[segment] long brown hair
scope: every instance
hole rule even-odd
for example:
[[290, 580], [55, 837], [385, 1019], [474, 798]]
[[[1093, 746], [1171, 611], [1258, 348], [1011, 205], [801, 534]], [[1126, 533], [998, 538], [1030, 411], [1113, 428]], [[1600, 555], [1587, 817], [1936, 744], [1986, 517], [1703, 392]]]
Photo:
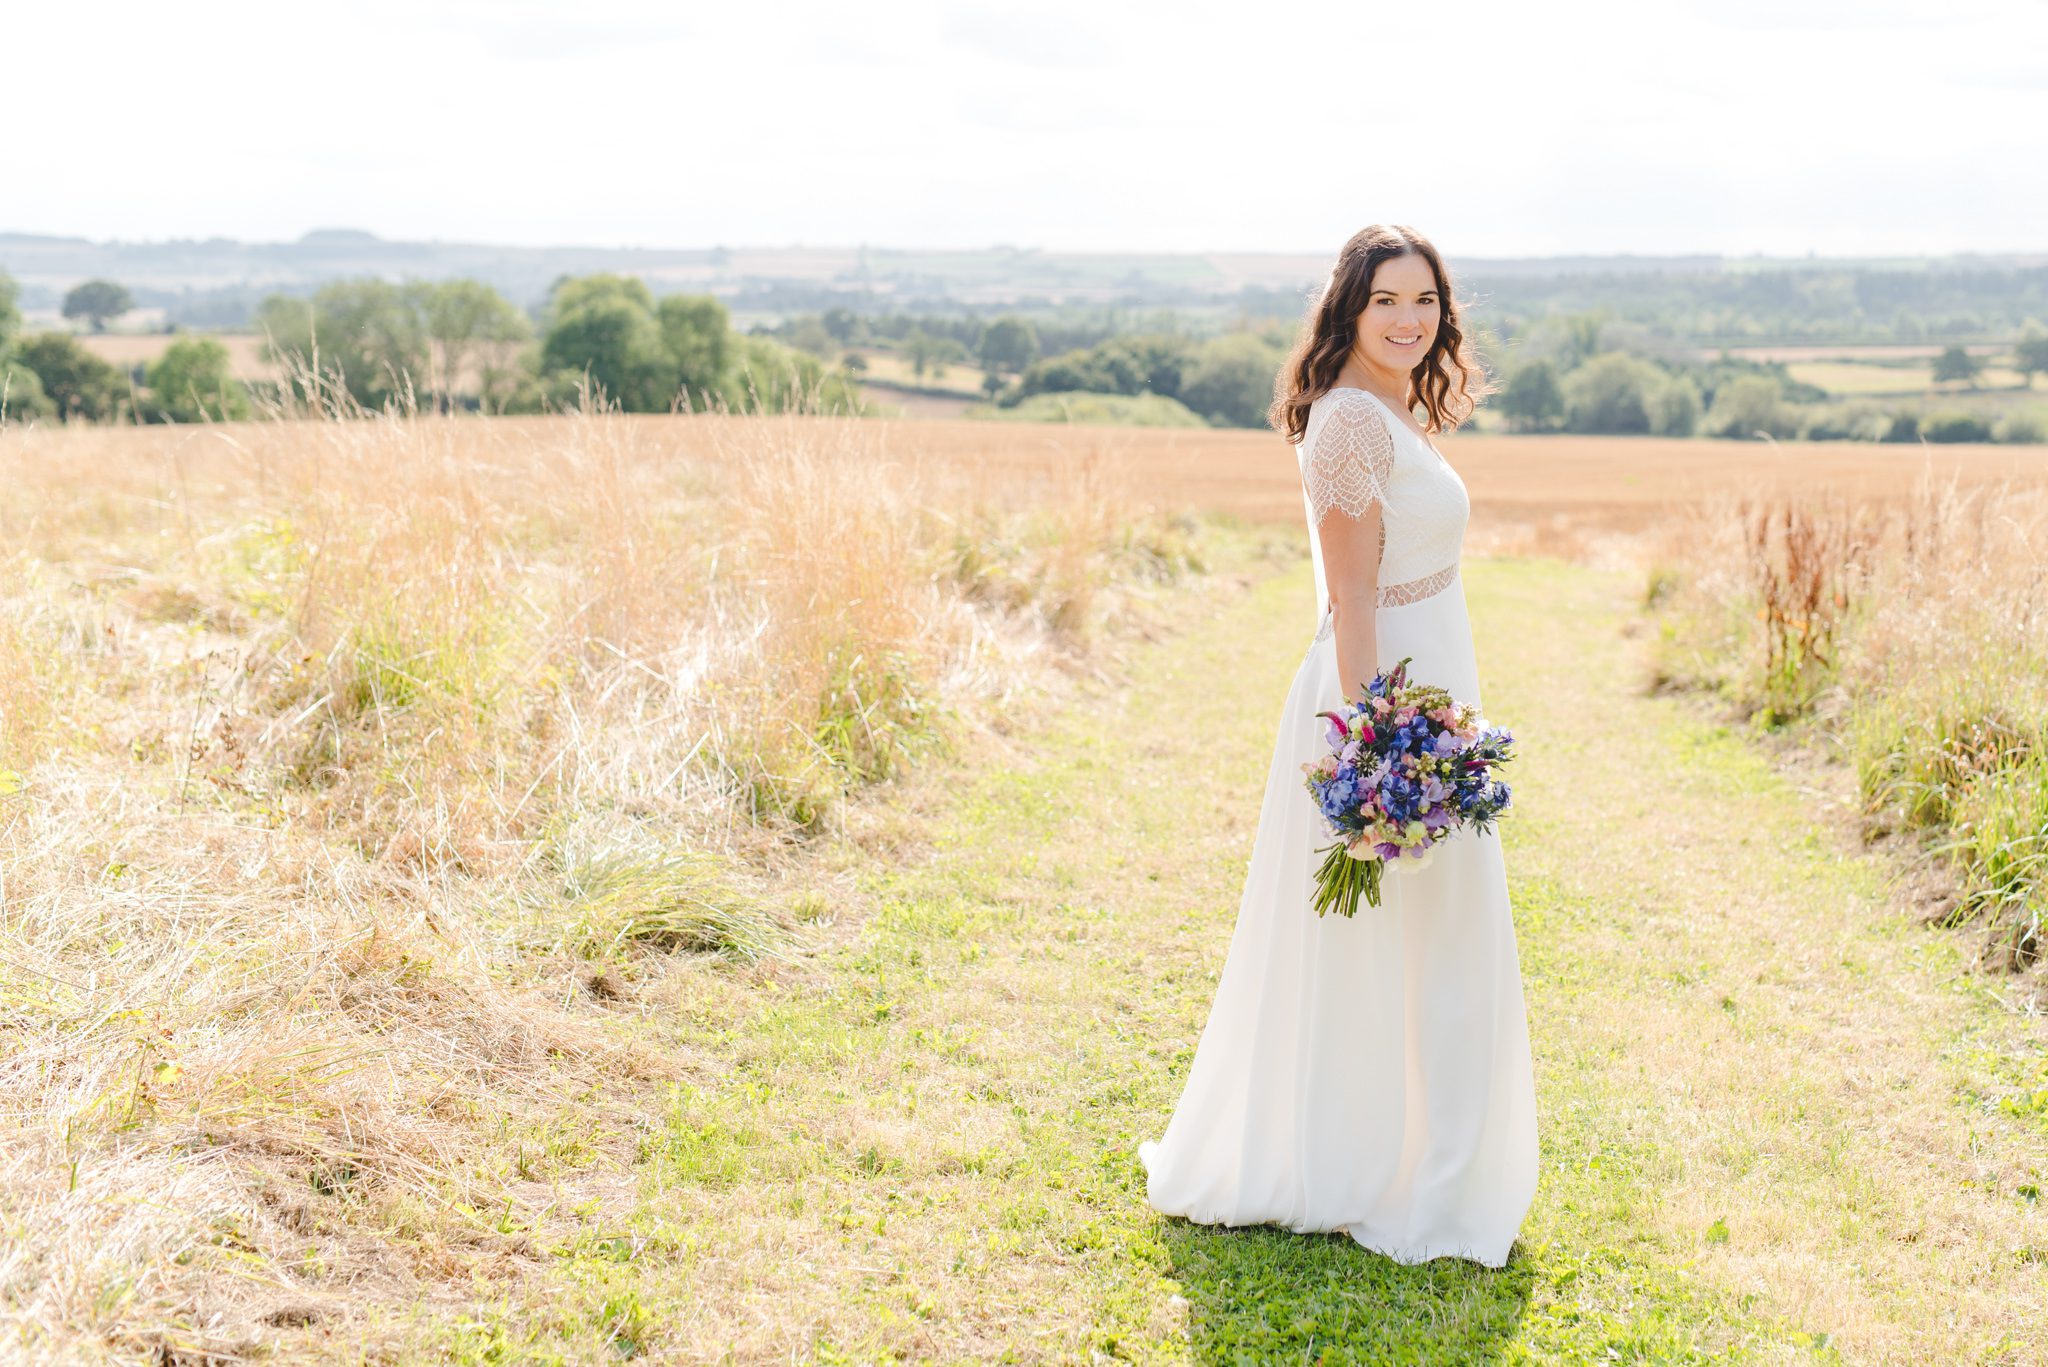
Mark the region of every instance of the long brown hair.
[[1366, 309], [1375, 272], [1382, 262], [1410, 252], [1422, 256], [1432, 269], [1440, 303], [1440, 324], [1430, 349], [1410, 371], [1411, 387], [1428, 412], [1425, 430], [1433, 433], [1457, 427], [1492, 390], [1463, 333], [1448, 271], [1435, 247], [1416, 230], [1402, 225], [1373, 225], [1354, 234], [1340, 250], [1330, 279], [1305, 316], [1297, 340], [1278, 374], [1268, 423], [1295, 444], [1304, 437], [1311, 403], [1332, 387], [1357, 339], [1357, 321]]

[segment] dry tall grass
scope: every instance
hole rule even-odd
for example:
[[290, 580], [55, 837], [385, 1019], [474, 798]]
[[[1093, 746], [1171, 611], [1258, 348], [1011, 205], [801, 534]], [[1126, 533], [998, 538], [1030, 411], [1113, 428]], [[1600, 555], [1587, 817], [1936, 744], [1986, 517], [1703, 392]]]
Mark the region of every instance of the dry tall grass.
[[1895, 829], [1917, 833], [1960, 877], [1961, 899], [1942, 914], [1956, 920], [1984, 917], [1997, 963], [2022, 969], [2040, 958], [2048, 898], [2048, 491], [2037, 482], [1968, 485], [1925, 476], [1909, 497], [1874, 501], [1834, 498], [1723, 500], [1702, 506], [1696, 518], [1671, 530], [1649, 593], [1669, 608], [1658, 655], [1659, 683], [1721, 691], [1764, 725], [1809, 726], [1855, 764], [1871, 836]]
[[560, 1184], [569, 1180], [582, 1226], [616, 1199], [591, 1151], [633, 1145], [649, 1087], [688, 1069], [625, 1027], [636, 987], [670, 951], [696, 949], [769, 964], [801, 946], [800, 906], [764, 870], [838, 815], [848, 792], [985, 725], [1089, 655], [1089, 642], [1195, 565], [1191, 528], [1120, 487], [1076, 432], [1057, 478], [1012, 478], [904, 449], [889, 425], [809, 417], [634, 418], [591, 413], [499, 422], [409, 417], [144, 429], [0, 429], [0, 1155], [0, 1338], [8, 1354], [196, 1360], [256, 1343], [267, 1330], [374, 1305], [461, 1304], [571, 1224]]

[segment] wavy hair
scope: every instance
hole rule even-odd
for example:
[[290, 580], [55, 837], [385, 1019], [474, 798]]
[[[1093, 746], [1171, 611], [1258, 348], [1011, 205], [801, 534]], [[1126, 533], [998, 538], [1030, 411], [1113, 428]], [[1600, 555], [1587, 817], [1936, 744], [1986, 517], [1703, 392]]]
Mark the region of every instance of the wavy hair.
[[1422, 256], [1432, 269], [1440, 302], [1440, 323], [1431, 347], [1410, 371], [1411, 391], [1427, 409], [1426, 431], [1433, 433], [1456, 428], [1493, 389], [1464, 336], [1449, 274], [1434, 246], [1417, 231], [1402, 225], [1373, 225], [1354, 234], [1343, 246], [1322, 291], [1306, 313], [1296, 341], [1276, 378], [1275, 399], [1268, 412], [1269, 424], [1294, 444], [1304, 438], [1310, 406], [1333, 386], [1357, 339], [1357, 321], [1366, 309], [1375, 272], [1382, 262], [1410, 252]]

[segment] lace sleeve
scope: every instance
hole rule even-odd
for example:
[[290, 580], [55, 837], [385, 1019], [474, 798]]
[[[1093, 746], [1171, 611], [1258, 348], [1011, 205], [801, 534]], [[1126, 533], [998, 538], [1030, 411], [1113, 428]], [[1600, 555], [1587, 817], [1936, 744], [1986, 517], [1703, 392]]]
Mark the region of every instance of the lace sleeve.
[[1383, 505], [1394, 462], [1394, 444], [1384, 419], [1368, 399], [1354, 393], [1335, 398], [1333, 409], [1324, 420], [1304, 466], [1312, 522], [1318, 526], [1333, 507], [1356, 519], [1375, 503]]

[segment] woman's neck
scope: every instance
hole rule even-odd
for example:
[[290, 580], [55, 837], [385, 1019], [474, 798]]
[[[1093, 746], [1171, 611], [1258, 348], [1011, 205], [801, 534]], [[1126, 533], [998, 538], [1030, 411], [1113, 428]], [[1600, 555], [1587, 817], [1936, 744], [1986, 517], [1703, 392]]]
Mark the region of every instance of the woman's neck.
[[1359, 388], [1369, 391], [1395, 407], [1406, 410], [1412, 408], [1410, 377], [1402, 373], [1385, 371], [1359, 362], [1355, 357], [1347, 361], [1333, 382], [1336, 386]]

